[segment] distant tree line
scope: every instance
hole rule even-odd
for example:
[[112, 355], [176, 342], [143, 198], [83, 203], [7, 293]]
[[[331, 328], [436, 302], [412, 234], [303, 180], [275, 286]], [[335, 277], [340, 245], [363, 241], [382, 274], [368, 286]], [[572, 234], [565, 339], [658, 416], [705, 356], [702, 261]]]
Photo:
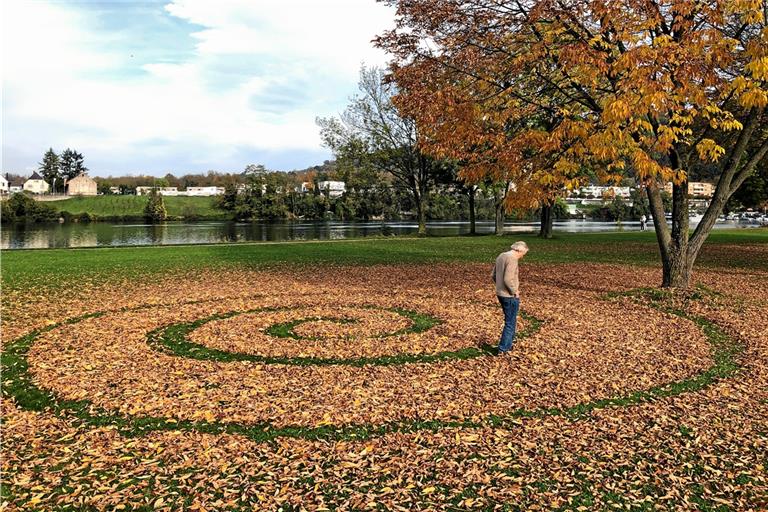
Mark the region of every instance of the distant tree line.
[[138, 186], [176, 187], [181, 190], [189, 187], [212, 186], [223, 187], [245, 183], [245, 177], [240, 173], [233, 173], [219, 172], [211, 170], [206, 173], [189, 173], [178, 177], [170, 173], [159, 178], [155, 176], [147, 175], [111, 176], [104, 178], [96, 177], [99, 194], [111, 194], [113, 188], [118, 190], [118, 194], [134, 194]]
[[[249, 165], [243, 173], [244, 182], [227, 184], [224, 195], [217, 197], [216, 203], [219, 208], [231, 212], [236, 220], [266, 219], [282, 219], [395, 220], [406, 218], [419, 218], [419, 210], [410, 191], [401, 186], [384, 173], [373, 172], [369, 169], [339, 166], [336, 161], [327, 161], [323, 164], [301, 171], [287, 173], [268, 170], [260, 165]], [[469, 219], [469, 202], [465, 192], [451, 183], [444, 183], [437, 186], [422, 205], [425, 219]], [[324, 181], [341, 181], [345, 183], [346, 192], [336, 198], [319, 184]], [[492, 202], [481, 200], [474, 209], [479, 218], [490, 218], [493, 214]]]

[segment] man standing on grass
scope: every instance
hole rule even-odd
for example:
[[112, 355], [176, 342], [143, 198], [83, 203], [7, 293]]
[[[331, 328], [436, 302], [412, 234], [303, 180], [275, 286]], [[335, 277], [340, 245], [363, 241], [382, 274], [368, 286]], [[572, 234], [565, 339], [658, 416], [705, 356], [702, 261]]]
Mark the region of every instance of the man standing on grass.
[[501, 335], [498, 351], [499, 355], [507, 353], [512, 349], [515, 336], [517, 318], [520, 302], [518, 268], [518, 262], [528, 253], [528, 245], [521, 240], [511, 245], [511, 249], [500, 254], [496, 259], [492, 274], [492, 279], [496, 287], [496, 293], [504, 314], [505, 323]]

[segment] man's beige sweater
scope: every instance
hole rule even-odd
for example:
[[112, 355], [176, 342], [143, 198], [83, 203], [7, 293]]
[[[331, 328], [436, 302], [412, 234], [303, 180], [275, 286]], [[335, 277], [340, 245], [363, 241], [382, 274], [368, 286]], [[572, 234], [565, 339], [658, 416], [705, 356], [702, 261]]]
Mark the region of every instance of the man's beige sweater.
[[519, 290], [518, 265], [518, 258], [515, 256], [514, 251], [510, 250], [499, 255], [496, 259], [492, 274], [492, 279], [495, 283], [497, 296], [505, 297], [514, 297]]

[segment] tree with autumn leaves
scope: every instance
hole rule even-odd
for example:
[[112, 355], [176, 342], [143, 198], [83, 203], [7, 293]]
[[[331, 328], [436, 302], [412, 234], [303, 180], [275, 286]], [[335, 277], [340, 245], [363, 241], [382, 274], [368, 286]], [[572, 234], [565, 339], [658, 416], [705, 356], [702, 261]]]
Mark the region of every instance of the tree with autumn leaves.
[[[512, 183], [505, 200], [507, 207], [550, 204], [561, 191], [581, 185], [589, 175], [610, 183], [631, 175], [648, 196], [661, 255], [664, 286], [687, 287], [695, 259], [726, 202], [750, 175], [768, 163], [768, 25], [767, 0], [407, 0], [387, 0], [397, 7], [397, 28], [381, 36], [376, 44], [393, 54], [392, 76], [399, 88], [396, 106], [416, 120], [427, 152], [462, 161], [464, 178], [474, 182], [488, 177]], [[716, 169], [716, 189], [710, 205], [695, 231], [689, 229], [687, 183], [703, 167]], [[672, 226], [666, 223], [660, 192], [665, 182], [673, 182]]]

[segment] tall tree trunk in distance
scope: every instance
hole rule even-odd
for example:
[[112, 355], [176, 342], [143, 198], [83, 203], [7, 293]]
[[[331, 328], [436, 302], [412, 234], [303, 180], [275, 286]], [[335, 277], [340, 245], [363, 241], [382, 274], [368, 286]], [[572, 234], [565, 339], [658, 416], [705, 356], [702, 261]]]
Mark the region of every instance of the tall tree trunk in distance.
[[420, 179], [423, 174], [418, 172], [423, 168], [423, 158], [419, 155], [415, 158], [414, 167], [410, 168], [407, 177], [407, 183], [416, 207], [418, 227], [417, 236], [426, 236], [426, 219], [425, 198], [426, 194], [422, 192], [423, 187], [423, 183]]
[[476, 220], [475, 201], [476, 187], [473, 185], [471, 185], [468, 190], [469, 202], [469, 215], [470, 229], [469, 233], [472, 235], [476, 235]]
[[547, 239], [552, 238], [553, 220], [553, 206], [551, 202], [547, 201], [542, 205], [540, 227], [539, 237]]
[[418, 221], [418, 236], [426, 236], [426, 214], [427, 200], [429, 196], [429, 173], [431, 164], [426, 156], [417, 150], [414, 164], [415, 168], [410, 172], [410, 179], [417, 207]]
[[495, 191], [495, 235], [500, 236], [504, 234], [504, 226], [505, 210], [504, 199], [506, 194], [504, 190]]
[[417, 209], [418, 211], [418, 236], [426, 236], [426, 209], [423, 203], [424, 202], [422, 198], [420, 198]]
[[414, 187], [412, 190], [417, 211], [418, 230], [417, 232], [418, 236], [426, 236], [426, 207], [424, 197], [419, 190], [418, 187]]

